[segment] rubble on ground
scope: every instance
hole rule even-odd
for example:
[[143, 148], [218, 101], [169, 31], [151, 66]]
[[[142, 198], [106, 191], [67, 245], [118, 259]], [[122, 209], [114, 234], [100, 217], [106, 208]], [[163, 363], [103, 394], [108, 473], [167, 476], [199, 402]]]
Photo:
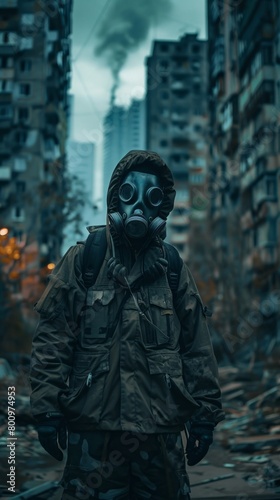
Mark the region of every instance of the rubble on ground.
[[265, 488], [275, 488], [280, 491], [280, 466], [271, 460], [272, 455], [279, 455], [280, 451], [280, 374], [276, 364], [268, 367], [261, 363], [257, 366], [249, 367], [224, 367], [220, 369], [220, 379], [223, 401], [223, 407], [227, 418], [219, 424], [218, 438], [223, 447], [230, 451], [236, 470], [243, 470], [247, 473], [243, 476], [248, 482], [261, 484]]

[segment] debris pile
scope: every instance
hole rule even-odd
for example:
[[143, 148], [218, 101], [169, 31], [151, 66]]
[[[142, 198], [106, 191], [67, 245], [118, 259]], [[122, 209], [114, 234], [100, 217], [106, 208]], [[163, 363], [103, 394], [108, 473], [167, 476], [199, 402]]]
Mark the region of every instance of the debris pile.
[[278, 465], [271, 457], [279, 456], [280, 448], [280, 373], [275, 369], [260, 366], [249, 370], [232, 367], [224, 367], [220, 369], [220, 378], [223, 400], [223, 405], [226, 415], [225, 421], [219, 424], [218, 438], [223, 447], [227, 448], [232, 454], [233, 467], [247, 473], [243, 476], [248, 482], [261, 484], [263, 488], [280, 488], [280, 460]]

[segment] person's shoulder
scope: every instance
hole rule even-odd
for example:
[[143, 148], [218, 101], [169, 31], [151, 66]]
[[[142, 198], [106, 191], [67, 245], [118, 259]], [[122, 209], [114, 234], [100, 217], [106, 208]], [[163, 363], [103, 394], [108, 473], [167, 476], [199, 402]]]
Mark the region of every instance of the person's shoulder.
[[52, 274], [60, 275], [64, 281], [68, 277], [70, 277], [73, 269], [76, 272], [81, 268], [82, 264], [84, 248], [85, 245], [82, 243], [77, 243], [77, 244], [70, 246], [58, 262]]
[[66, 260], [70, 260], [71, 258], [75, 258], [75, 257], [83, 252], [85, 246], [85, 242], [78, 242], [74, 245], [70, 246], [63, 256], [62, 259]]

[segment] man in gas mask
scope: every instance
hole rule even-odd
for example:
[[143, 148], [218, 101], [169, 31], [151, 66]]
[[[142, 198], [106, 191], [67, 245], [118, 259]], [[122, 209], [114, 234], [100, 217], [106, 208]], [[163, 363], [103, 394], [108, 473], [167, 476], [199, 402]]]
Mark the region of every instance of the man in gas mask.
[[[156, 153], [144, 151], [130, 151], [117, 165], [110, 180], [107, 199], [108, 215], [106, 228], [94, 228], [94, 244], [90, 249], [82, 243], [71, 247], [52, 273], [48, 287], [34, 308], [42, 315], [33, 340], [30, 380], [32, 388], [31, 403], [33, 413], [38, 423], [37, 427], [39, 439], [43, 447], [58, 460], [62, 460], [68, 430], [68, 454], [62, 482], [64, 488], [63, 499], [78, 498], [93, 498], [123, 500], [137, 500], [149, 498], [156, 500], [188, 500], [190, 489], [185, 466], [185, 452], [182, 441], [182, 431], [188, 430], [186, 453], [189, 465], [195, 465], [205, 456], [212, 442], [214, 426], [223, 418], [216, 365], [206, 320], [206, 313], [190, 271], [177, 254], [176, 269], [171, 272], [168, 246], [163, 242], [167, 217], [172, 209], [175, 195], [172, 175], [166, 164]], [[91, 280], [101, 249], [100, 234], [105, 234], [106, 248], [104, 260]], [[85, 253], [88, 261], [85, 265]]]

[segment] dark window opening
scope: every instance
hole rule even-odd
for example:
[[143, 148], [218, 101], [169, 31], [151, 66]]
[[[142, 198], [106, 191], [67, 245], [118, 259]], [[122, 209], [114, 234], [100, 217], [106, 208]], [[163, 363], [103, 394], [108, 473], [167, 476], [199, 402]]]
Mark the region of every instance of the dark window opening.
[[3, 68], [7, 68], [8, 66], [8, 58], [4, 56], [0, 58], [0, 67]]
[[160, 95], [162, 99], [167, 100], [169, 97], [169, 92], [165, 91], [162, 91]]
[[30, 95], [31, 91], [31, 89], [30, 84], [20, 84], [20, 94], [23, 95]]
[[166, 44], [161, 44], [160, 46], [160, 50], [163, 52], [168, 52], [169, 46]]
[[192, 52], [195, 53], [199, 53], [200, 51], [200, 46], [198, 44], [194, 44], [192, 47]]
[[24, 131], [20, 131], [16, 132], [15, 136], [15, 140], [17, 144], [22, 145], [24, 145], [27, 139], [27, 131], [23, 130]]
[[21, 107], [23, 108], [19, 108], [18, 114], [20, 122], [21, 121], [25, 121], [29, 119], [29, 109], [25, 107]]
[[20, 71], [23, 72], [27, 72], [31, 70], [32, 66], [32, 61], [28, 60], [21, 60], [20, 63]]
[[169, 62], [166, 60], [160, 60], [160, 67], [164, 69], [168, 69], [169, 65]]
[[19, 194], [21, 194], [25, 192], [26, 184], [24, 181], [17, 181], [16, 184], [16, 192]]

